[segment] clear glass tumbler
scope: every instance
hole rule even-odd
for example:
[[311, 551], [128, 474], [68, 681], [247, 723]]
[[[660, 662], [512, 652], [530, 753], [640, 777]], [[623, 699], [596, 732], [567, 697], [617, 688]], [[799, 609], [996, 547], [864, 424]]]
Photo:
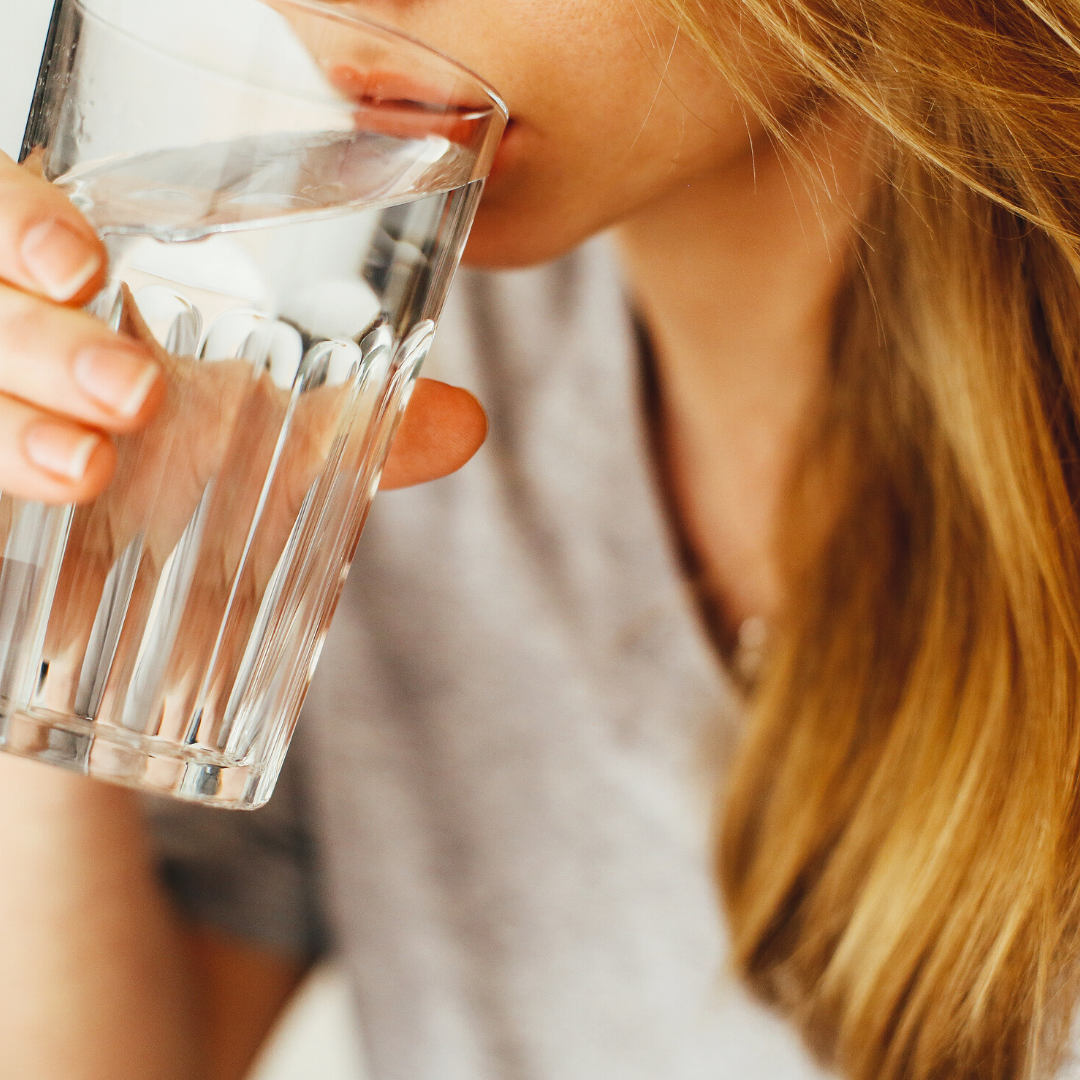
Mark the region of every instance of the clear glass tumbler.
[[90, 505], [52, 507], [3, 495], [0, 505], [0, 748], [132, 786], [224, 807], [255, 808], [271, 794], [392, 437], [427, 349], [505, 124], [506, 110], [492, 90], [464, 68], [408, 38], [364, 21], [349, 5], [308, 0], [59, 0], [23, 154], [63, 188], [94, 224], [110, 251], [110, 279], [91, 309], [112, 326], [154, 345], [169, 377], [165, 403], [147, 430], [118, 440], [119, 468], [110, 489]]

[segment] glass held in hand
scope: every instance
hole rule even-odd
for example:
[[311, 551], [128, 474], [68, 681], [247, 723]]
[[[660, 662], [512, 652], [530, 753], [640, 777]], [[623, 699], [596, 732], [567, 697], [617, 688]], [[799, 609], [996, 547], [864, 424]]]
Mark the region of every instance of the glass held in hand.
[[0, 748], [137, 787], [221, 806], [254, 808], [269, 798], [395, 429], [431, 338], [506, 120], [505, 108], [487, 85], [439, 53], [353, 16], [343, 5], [293, 0], [60, 0], [24, 148], [95, 226], [110, 255], [108, 281], [91, 308], [102, 320], [153, 349], [167, 376], [163, 402], [148, 428], [117, 439], [118, 465], [112, 485], [91, 504], [54, 507], [5, 495], [0, 499]]

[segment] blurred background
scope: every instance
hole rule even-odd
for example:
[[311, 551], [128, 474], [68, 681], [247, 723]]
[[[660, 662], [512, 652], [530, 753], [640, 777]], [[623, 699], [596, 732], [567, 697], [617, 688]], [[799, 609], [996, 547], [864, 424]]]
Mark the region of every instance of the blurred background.
[[52, 7], [52, 0], [4, 0], [2, 7], [2, 31], [0, 35], [0, 149], [13, 157], [17, 155], [28, 113]]
[[[318, 967], [295, 997], [249, 1080], [363, 1080], [360, 1045], [353, 1031], [352, 1011], [347, 984], [341, 972], [331, 962]], [[2, 0], [0, 7], [0, 150], [15, 158], [19, 152], [52, 9], [52, 0]]]

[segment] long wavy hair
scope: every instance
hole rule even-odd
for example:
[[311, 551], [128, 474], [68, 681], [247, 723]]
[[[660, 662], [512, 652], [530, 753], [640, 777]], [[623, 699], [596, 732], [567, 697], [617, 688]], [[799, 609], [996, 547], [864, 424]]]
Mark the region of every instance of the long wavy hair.
[[[791, 121], [769, 114], [764, 73], [779, 69], [797, 77], [807, 117], [825, 101], [839, 102], [867, 119], [876, 186], [860, 223], [858, 251], [838, 306], [830, 386], [791, 501], [782, 549], [788, 597], [736, 765], [725, 786], [717, 861], [739, 969], [758, 994], [788, 1015], [823, 1062], [854, 1080], [1028, 1080], [1052, 1074], [1061, 1061], [1080, 988], [1080, 404], [1080, 1], [1062, 0], [656, 0], [718, 63], [777, 138], [792, 138]], [[828, 530], [807, 559], [804, 523], [824, 496], [830, 503]], [[742, 50], [762, 57], [755, 77]]]

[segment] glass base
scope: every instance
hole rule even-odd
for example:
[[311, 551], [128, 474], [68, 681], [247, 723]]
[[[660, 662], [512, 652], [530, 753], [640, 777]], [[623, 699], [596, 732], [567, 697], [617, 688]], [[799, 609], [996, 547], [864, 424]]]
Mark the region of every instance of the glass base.
[[255, 809], [265, 804], [272, 792], [273, 781], [262, 763], [241, 764], [199, 747], [183, 747], [114, 726], [37, 710], [30, 711], [0, 711], [0, 751], [60, 767], [91, 777], [158, 794], [228, 809]]

